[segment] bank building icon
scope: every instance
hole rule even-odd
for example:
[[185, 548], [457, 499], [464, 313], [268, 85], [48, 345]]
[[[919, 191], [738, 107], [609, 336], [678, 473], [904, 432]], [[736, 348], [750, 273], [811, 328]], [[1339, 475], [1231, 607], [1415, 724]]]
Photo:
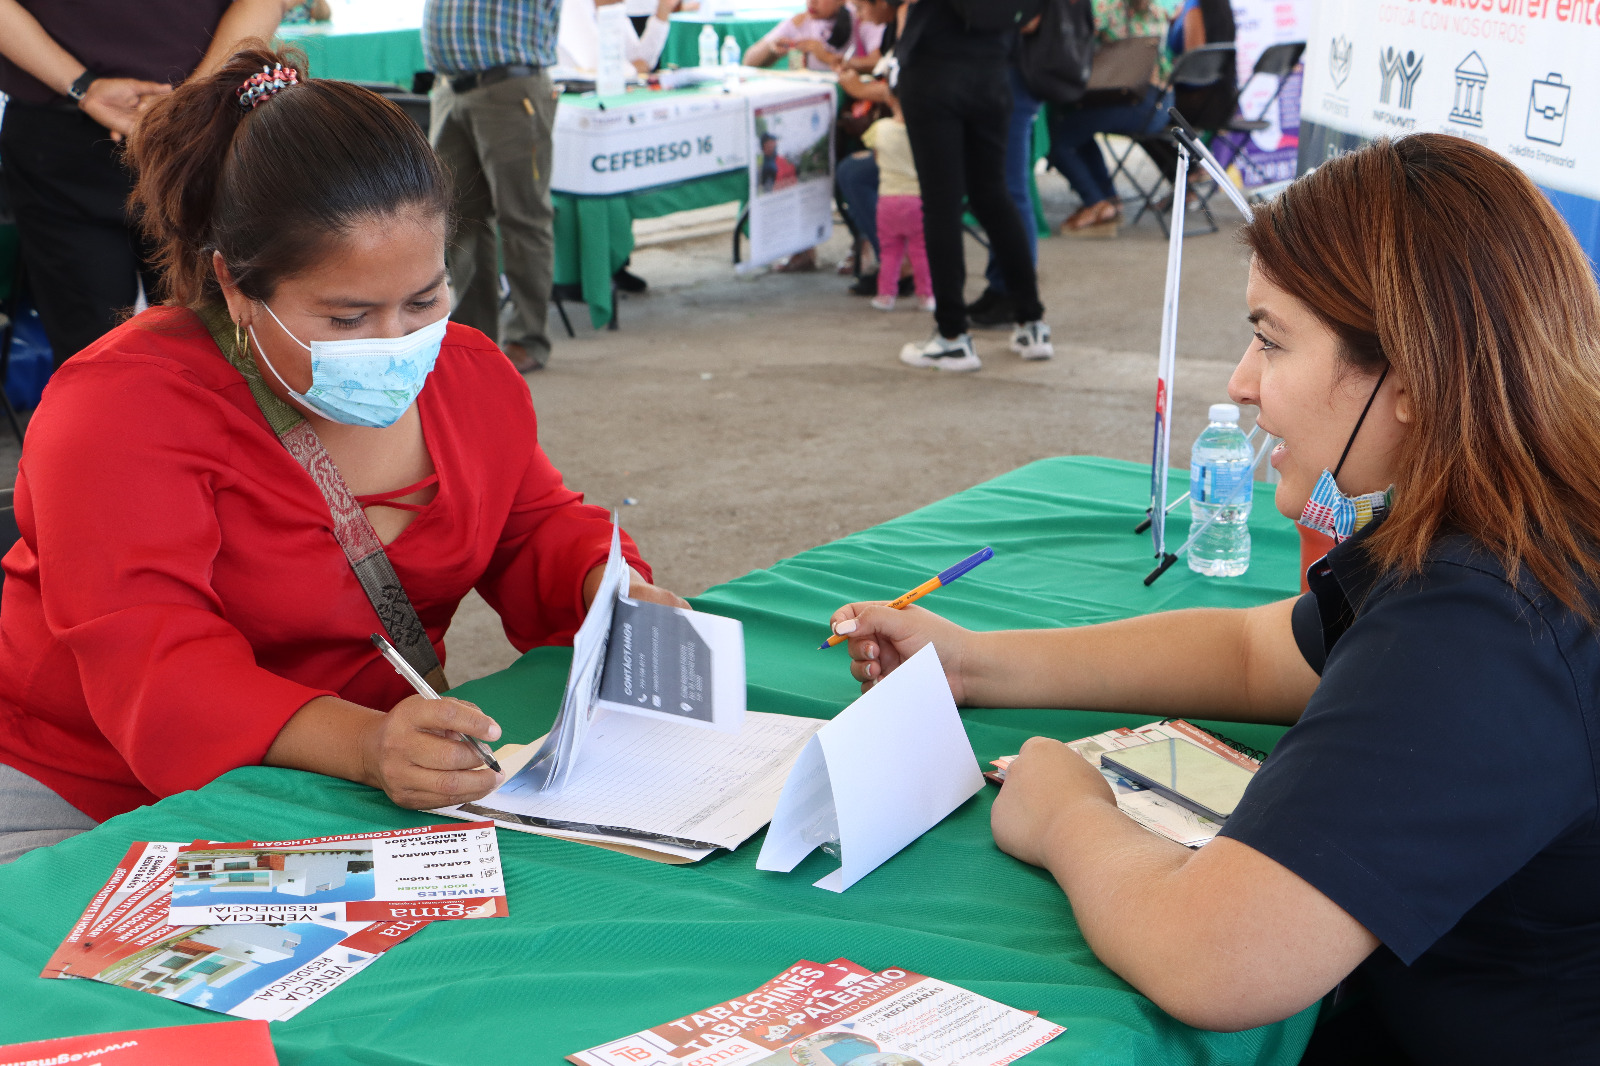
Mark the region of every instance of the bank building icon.
[[1450, 121], [1482, 128], [1483, 124], [1484, 93], [1489, 75], [1484, 62], [1476, 51], [1471, 51], [1454, 70], [1455, 80], [1454, 100], [1450, 115]]

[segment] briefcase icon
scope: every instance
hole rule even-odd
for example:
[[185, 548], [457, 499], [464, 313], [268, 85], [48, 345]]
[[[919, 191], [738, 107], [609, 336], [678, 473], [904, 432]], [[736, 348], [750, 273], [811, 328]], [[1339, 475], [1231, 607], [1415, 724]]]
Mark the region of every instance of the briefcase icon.
[[1546, 79], [1532, 82], [1525, 132], [1528, 139], [1559, 146], [1563, 143], [1570, 95], [1570, 86], [1563, 84], [1560, 73], [1550, 73]]

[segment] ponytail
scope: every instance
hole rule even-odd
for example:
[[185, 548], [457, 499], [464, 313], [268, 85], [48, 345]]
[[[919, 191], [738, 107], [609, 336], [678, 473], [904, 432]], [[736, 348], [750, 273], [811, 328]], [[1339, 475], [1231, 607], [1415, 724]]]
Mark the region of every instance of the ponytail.
[[[251, 41], [214, 74], [190, 80], [156, 102], [134, 128], [127, 155], [138, 177], [129, 203], [163, 273], [163, 298], [170, 303], [193, 306], [215, 300], [221, 293], [212, 265], [213, 252], [219, 252], [243, 295], [267, 300], [280, 280], [312, 265], [331, 243], [361, 221], [419, 209], [448, 219], [451, 193], [448, 178], [420, 129], [396, 104], [348, 82], [309, 79], [305, 56], [293, 48], [275, 52], [261, 41]], [[298, 70], [298, 81], [255, 101], [255, 106], [241, 105], [239, 93], [251, 77], [279, 64]]]
[[848, 3], [841, 3], [833, 17], [833, 27], [827, 42], [828, 47], [836, 52], [842, 52], [853, 38], [854, 24], [855, 19], [853, 11]]

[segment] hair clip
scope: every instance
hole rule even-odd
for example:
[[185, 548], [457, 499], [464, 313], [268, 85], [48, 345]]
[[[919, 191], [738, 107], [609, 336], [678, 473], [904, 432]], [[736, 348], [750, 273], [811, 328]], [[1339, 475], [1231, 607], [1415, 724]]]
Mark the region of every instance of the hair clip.
[[252, 110], [287, 86], [298, 84], [300, 74], [294, 67], [285, 67], [280, 62], [271, 68], [263, 66], [262, 72], [251, 75], [235, 92], [241, 108], [247, 111]]

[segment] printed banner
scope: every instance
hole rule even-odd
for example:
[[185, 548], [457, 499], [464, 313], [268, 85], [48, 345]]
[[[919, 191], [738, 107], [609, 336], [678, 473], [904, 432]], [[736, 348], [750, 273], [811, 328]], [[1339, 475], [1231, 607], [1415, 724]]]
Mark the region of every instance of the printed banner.
[[747, 162], [746, 103], [742, 95], [713, 93], [673, 95], [638, 93], [601, 109], [561, 100], [553, 130], [552, 191], [576, 195], [613, 195], [744, 168]]
[[750, 145], [749, 258], [737, 268], [743, 273], [817, 246], [828, 239], [832, 230], [833, 186], [833, 143], [835, 96], [833, 89], [806, 85], [762, 92], [752, 90], [748, 137]]
[[1318, 5], [1306, 56], [1299, 166], [1302, 172], [1373, 137], [1428, 131], [1449, 133], [1480, 143], [1510, 158], [1544, 189], [1568, 221], [1593, 260], [1600, 252], [1600, 141], [1591, 135], [1600, 116], [1600, 74], [1588, 65], [1600, 47], [1600, 0], [1326, 0]]

